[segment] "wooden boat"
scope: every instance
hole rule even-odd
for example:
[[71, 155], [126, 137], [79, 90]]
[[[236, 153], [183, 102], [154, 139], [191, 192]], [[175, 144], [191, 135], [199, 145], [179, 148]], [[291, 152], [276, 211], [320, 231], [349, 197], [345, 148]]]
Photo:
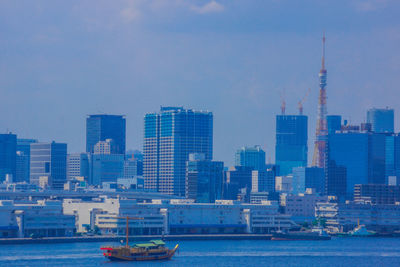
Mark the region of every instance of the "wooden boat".
[[142, 218], [137, 218], [123, 217], [126, 218], [126, 241], [125, 246], [113, 247], [101, 247], [101, 250], [103, 250], [103, 255], [107, 258], [112, 261], [141, 261], [164, 260], [170, 260], [177, 250], [179, 246], [178, 244], [172, 249], [166, 248], [164, 240], [151, 240], [146, 243], [138, 243], [133, 246], [129, 246], [129, 230], [128, 223], [129, 219], [140, 219]]
[[139, 261], [162, 260], [168, 260], [172, 258], [179, 246], [178, 244], [172, 249], [165, 247], [165, 243], [161, 240], [152, 240], [147, 243], [143, 243], [137, 244], [132, 247], [131, 246], [111, 247], [102, 247], [101, 250], [104, 250], [103, 255], [107, 258], [112, 261]]

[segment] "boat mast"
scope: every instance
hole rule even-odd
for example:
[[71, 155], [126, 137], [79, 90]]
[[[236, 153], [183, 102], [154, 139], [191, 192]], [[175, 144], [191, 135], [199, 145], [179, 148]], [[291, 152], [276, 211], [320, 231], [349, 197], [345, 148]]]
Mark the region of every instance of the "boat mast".
[[130, 218], [132, 220], [142, 220], [145, 218], [141, 217], [131, 217], [128, 216], [124, 217], [117, 217], [117, 219], [126, 219], [126, 245], [124, 246], [129, 247], [129, 222]]

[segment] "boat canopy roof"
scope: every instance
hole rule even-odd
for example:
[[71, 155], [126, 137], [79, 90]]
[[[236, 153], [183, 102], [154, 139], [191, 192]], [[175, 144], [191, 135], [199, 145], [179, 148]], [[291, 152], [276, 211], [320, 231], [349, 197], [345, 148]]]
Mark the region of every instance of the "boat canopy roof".
[[153, 243], [141, 243], [139, 244], [135, 244], [135, 247], [140, 247], [145, 248], [150, 247], [154, 247], [159, 246]]
[[161, 240], [150, 240], [151, 243], [158, 245], [165, 245], [165, 242]]
[[147, 243], [141, 243], [135, 244], [135, 247], [139, 247], [144, 248], [151, 247], [164, 246], [165, 244], [165, 242], [161, 240], [151, 240]]

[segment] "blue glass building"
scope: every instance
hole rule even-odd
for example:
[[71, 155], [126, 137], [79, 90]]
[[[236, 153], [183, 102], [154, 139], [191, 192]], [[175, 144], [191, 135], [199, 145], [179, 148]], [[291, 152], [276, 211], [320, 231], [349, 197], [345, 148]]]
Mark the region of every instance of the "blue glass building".
[[160, 113], [149, 113], [145, 115], [144, 122], [144, 148], [143, 171], [145, 182], [145, 189], [170, 194], [181, 196], [185, 196], [185, 186], [186, 162], [189, 158], [189, 153], [203, 153], [206, 160], [212, 160], [213, 134], [213, 116], [211, 112], [197, 111], [180, 107], [161, 107]]
[[279, 167], [279, 175], [287, 175], [291, 173], [293, 167], [303, 167], [307, 166], [307, 158], [308, 148], [307, 144], [308, 136], [308, 120], [307, 116], [301, 115], [276, 115], [276, 139], [275, 162]]
[[4, 181], [6, 177], [7, 174], [11, 175], [14, 180], [16, 176], [16, 162], [17, 136], [14, 134], [8, 133], [10, 134], [0, 134], [0, 182]]
[[325, 173], [323, 168], [315, 167], [294, 167], [293, 170], [293, 178], [292, 182], [293, 194], [305, 193], [307, 188], [312, 188], [317, 193], [325, 194]]
[[[194, 199], [199, 203], [214, 203], [216, 199], [222, 199], [222, 188], [224, 172], [224, 162], [205, 160], [204, 154], [190, 154], [189, 159], [186, 166], [186, 189], [185, 187], [186, 198]], [[196, 156], [198, 155], [203, 155], [202, 157]]]
[[255, 146], [253, 147], [243, 147], [240, 149], [238, 149], [235, 155], [235, 166], [244, 166], [249, 167], [255, 170], [265, 171], [266, 169], [265, 154], [264, 150], [262, 150], [260, 146]]
[[339, 115], [327, 115], [327, 124], [328, 134], [334, 133], [337, 131], [341, 130], [341, 123], [342, 117]]
[[124, 154], [91, 154], [90, 162], [90, 166], [89, 183], [93, 185], [102, 185], [103, 182], [115, 182], [116, 184], [118, 178], [122, 178], [124, 175]]
[[86, 120], [86, 152], [93, 153], [94, 151], [94, 146], [100, 141], [104, 141], [107, 139], [112, 139], [115, 144], [116, 148], [116, 154], [125, 154], [126, 144], [126, 121], [123, 115], [107, 115], [89, 115]]
[[372, 127], [372, 131], [378, 133], [393, 133], [394, 131], [394, 110], [389, 108], [381, 109], [371, 108], [373, 109], [368, 110], [367, 113], [367, 123], [370, 123]]
[[29, 182], [30, 176], [30, 145], [31, 143], [35, 143], [39, 142], [35, 139], [19, 139], [18, 137], [17, 142], [17, 151], [21, 152], [17, 154], [17, 173], [15, 181], [18, 182]]
[[[365, 184], [369, 183], [376, 184], [381, 184], [385, 183], [385, 158], [387, 153], [385, 145], [386, 141], [386, 135], [368, 132], [350, 131], [344, 131], [328, 135], [328, 164], [327, 168], [329, 169], [329, 166], [340, 166], [346, 168], [346, 193], [348, 197], [352, 195], [355, 184]], [[328, 175], [333, 173], [328, 171], [327, 181], [330, 183], [337, 178]]]
[[31, 152], [30, 167], [30, 182], [33, 184], [39, 185], [39, 178], [45, 176], [49, 178], [50, 184], [53, 189], [62, 190], [67, 176], [67, 144], [63, 143], [57, 143], [54, 142], [50, 143], [31, 143], [30, 154]]

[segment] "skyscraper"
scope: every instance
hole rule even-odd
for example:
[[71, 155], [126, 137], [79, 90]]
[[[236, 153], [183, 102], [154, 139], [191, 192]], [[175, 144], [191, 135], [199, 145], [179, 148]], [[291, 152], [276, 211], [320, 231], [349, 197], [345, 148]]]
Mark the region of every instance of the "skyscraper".
[[144, 122], [144, 156], [143, 169], [145, 181], [145, 189], [181, 196], [185, 196], [185, 181], [186, 163], [190, 153], [204, 153], [206, 160], [212, 160], [213, 130], [213, 116], [211, 112], [197, 111], [180, 107], [161, 107], [160, 113], [149, 113], [145, 115]]
[[67, 171], [67, 144], [63, 143], [55, 143], [54, 141], [50, 143], [31, 143], [30, 148], [31, 155], [30, 164], [30, 182], [34, 184], [39, 185], [39, 181], [41, 177], [47, 177], [50, 185], [54, 189], [62, 190], [63, 186], [66, 181]]
[[276, 139], [275, 162], [279, 167], [279, 175], [286, 175], [291, 173], [293, 167], [303, 167], [307, 166], [307, 157], [308, 149], [307, 145], [308, 135], [307, 130], [308, 124], [308, 120], [307, 116], [301, 115], [276, 115]]
[[319, 73], [320, 82], [320, 86], [318, 106], [318, 111], [316, 133], [316, 137], [312, 165], [318, 167], [322, 168], [325, 166], [326, 150], [326, 144], [328, 131], [327, 126], [327, 99], [326, 95], [327, 75], [327, 71], [325, 68], [325, 33], [323, 39], [323, 47], [322, 64], [321, 69]]
[[221, 199], [222, 195], [222, 188], [224, 172], [224, 166], [223, 162], [207, 160], [205, 160], [204, 154], [195, 153], [189, 155], [189, 161], [187, 161], [186, 170], [186, 198], [194, 199], [199, 203], [214, 203], [216, 199]]
[[254, 170], [266, 170], [265, 154], [264, 150], [262, 150], [260, 146], [256, 146], [252, 147], [243, 147], [240, 149], [238, 149], [235, 155], [235, 166], [243, 166], [250, 167]]
[[94, 146], [100, 141], [104, 141], [107, 139], [112, 139], [115, 144], [116, 148], [116, 154], [125, 154], [126, 142], [126, 121], [123, 115], [89, 115], [86, 120], [86, 152], [93, 153], [94, 151]]
[[343, 131], [330, 134], [328, 138], [327, 179], [328, 184], [333, 185], [333, 181], [338, 181], [338, 179], [332, 176], [335, 172], [328, 169], [331, 168], [345, 167], [346, 171], [346, 193], [348, 197], [352, 195], [355, 184], [385, 184], [385, 158], [388, 152], [386, 149], [386, 138], [385, 134], [379, 134], [370, 132], [350, 131]]
[[0, 134], [0, 182], [4, 181], [7, 174], [11, 175], [14, 180], [16, 176], [16, 152], [17, 136], [14, 134], [8, 133], [10, 134]]
[[381, 109], [372, 108], [367, 111], [367, 123], [370, 123], [372, 127], [372, 131], [378, 133], [393, 133], [394, 131], [394, 110], [389, 108]]
[[18, 160], [17, 169], [17, 176], [15, 180], [17, 182], [29, 182], [30, 176], [30, 145], [31, 143], [35, 143], [39, 142], [35, 139], [19, 139], [18, 137], [17, 142], [17, 151], [19, 152], [17, 156], [17, 162]]

